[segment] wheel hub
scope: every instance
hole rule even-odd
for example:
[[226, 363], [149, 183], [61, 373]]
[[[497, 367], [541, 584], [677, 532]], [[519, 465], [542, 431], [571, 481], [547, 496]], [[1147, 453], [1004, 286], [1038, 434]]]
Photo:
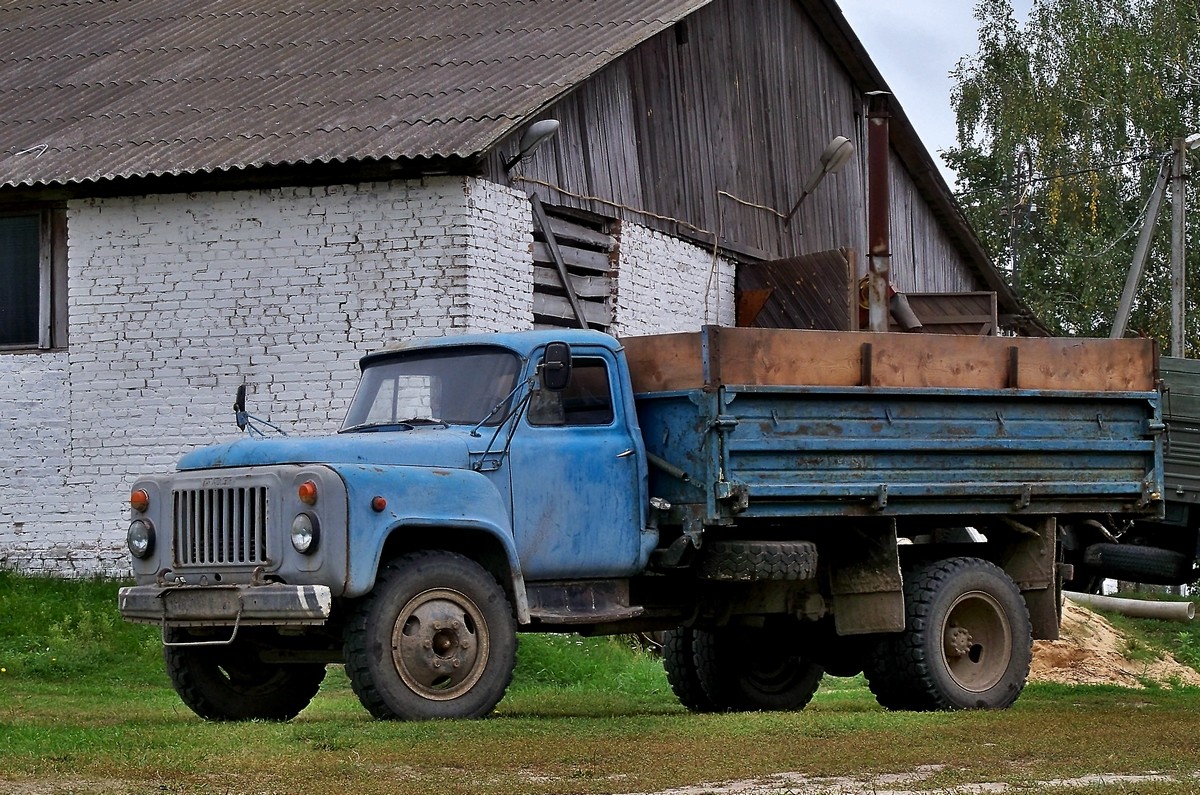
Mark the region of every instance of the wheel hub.
[[955, 682], [966, 691], [983, 692], [996, 685], [1004, 676], [1012, 656], [1012, 636], [1008, 618], [1002, 606], [992, 595], [982, 591], [970, 591], [959, 596], [951, 606], [942, 625], [943, 659], [947, 670]]
[[973, 644], [970, 632], [965, 628], [954, 625], [949, 627], [945, 635], [945, 653], [948, 658], [956, 658], [961, 657], [969, 652]]
[[391, 639], [392, 660], [400, 677], [414, 692], [432, 700], [450, 700], [469, 690], [481, 677], [485, 669], [490, 646], [486, 631], [486, 624], [478, 608], [467, 596], [453, 589], [433, 589], [417, 595], [406, 604], [397, 616]]

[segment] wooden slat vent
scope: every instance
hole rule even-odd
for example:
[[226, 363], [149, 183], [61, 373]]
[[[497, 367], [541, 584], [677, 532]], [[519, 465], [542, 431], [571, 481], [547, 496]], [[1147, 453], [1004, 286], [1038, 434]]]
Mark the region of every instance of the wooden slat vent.
[[[608, 219], [574, 210], [545, 205], [545, 210], [574, 291], [589, 327], [607, 332], [613, 321], [614, 264], [617, 256], [618, 244]], [[534, 268], [533, 308], [535, 328], [579, 327], [544, 235], [535, 222], [533, 254]]]

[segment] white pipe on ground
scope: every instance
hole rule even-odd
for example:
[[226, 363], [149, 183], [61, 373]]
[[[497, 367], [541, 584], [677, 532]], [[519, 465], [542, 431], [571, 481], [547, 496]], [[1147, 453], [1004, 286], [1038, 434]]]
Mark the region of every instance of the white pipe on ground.
[[1155, 601], [1112, 597], [1072, 592], [1064, 592], [1065, 596], [1080, 605], [1108, 610], [1132, 617], [1147, 618], [1185, 622], [1195, 618], [1195, 604], [1189, 601], [1182, 602]]

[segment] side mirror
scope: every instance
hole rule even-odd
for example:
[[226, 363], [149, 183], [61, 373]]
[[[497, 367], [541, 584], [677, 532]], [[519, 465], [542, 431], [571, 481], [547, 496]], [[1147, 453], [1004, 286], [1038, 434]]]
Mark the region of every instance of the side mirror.
[[237, 388], [234, 406], [235, 418], [239, 430], [245, 431], [247, 424], [247, 414], [245, 406], [246, 402], [246, 387], [244, 383]]
[[549, 391], [556, 392], [564, 390], [570, 381], [571, 371], [571, 351], [568, 344], [561, 342], [552, 342], [547, 345], [539, 370], [542, 387]]

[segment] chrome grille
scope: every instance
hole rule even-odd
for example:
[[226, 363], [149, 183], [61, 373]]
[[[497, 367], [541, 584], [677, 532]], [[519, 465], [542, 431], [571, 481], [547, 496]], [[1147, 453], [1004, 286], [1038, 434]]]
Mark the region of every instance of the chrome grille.
[[257, 565], [267, 561], [266, 535], [267, 521], [267, 488], [263, 486], [217, 488], [181, 489], [173, 491], [173, 520], [176, 564], [181, 566], [222, 564], [226, 565], [249, 564]]

